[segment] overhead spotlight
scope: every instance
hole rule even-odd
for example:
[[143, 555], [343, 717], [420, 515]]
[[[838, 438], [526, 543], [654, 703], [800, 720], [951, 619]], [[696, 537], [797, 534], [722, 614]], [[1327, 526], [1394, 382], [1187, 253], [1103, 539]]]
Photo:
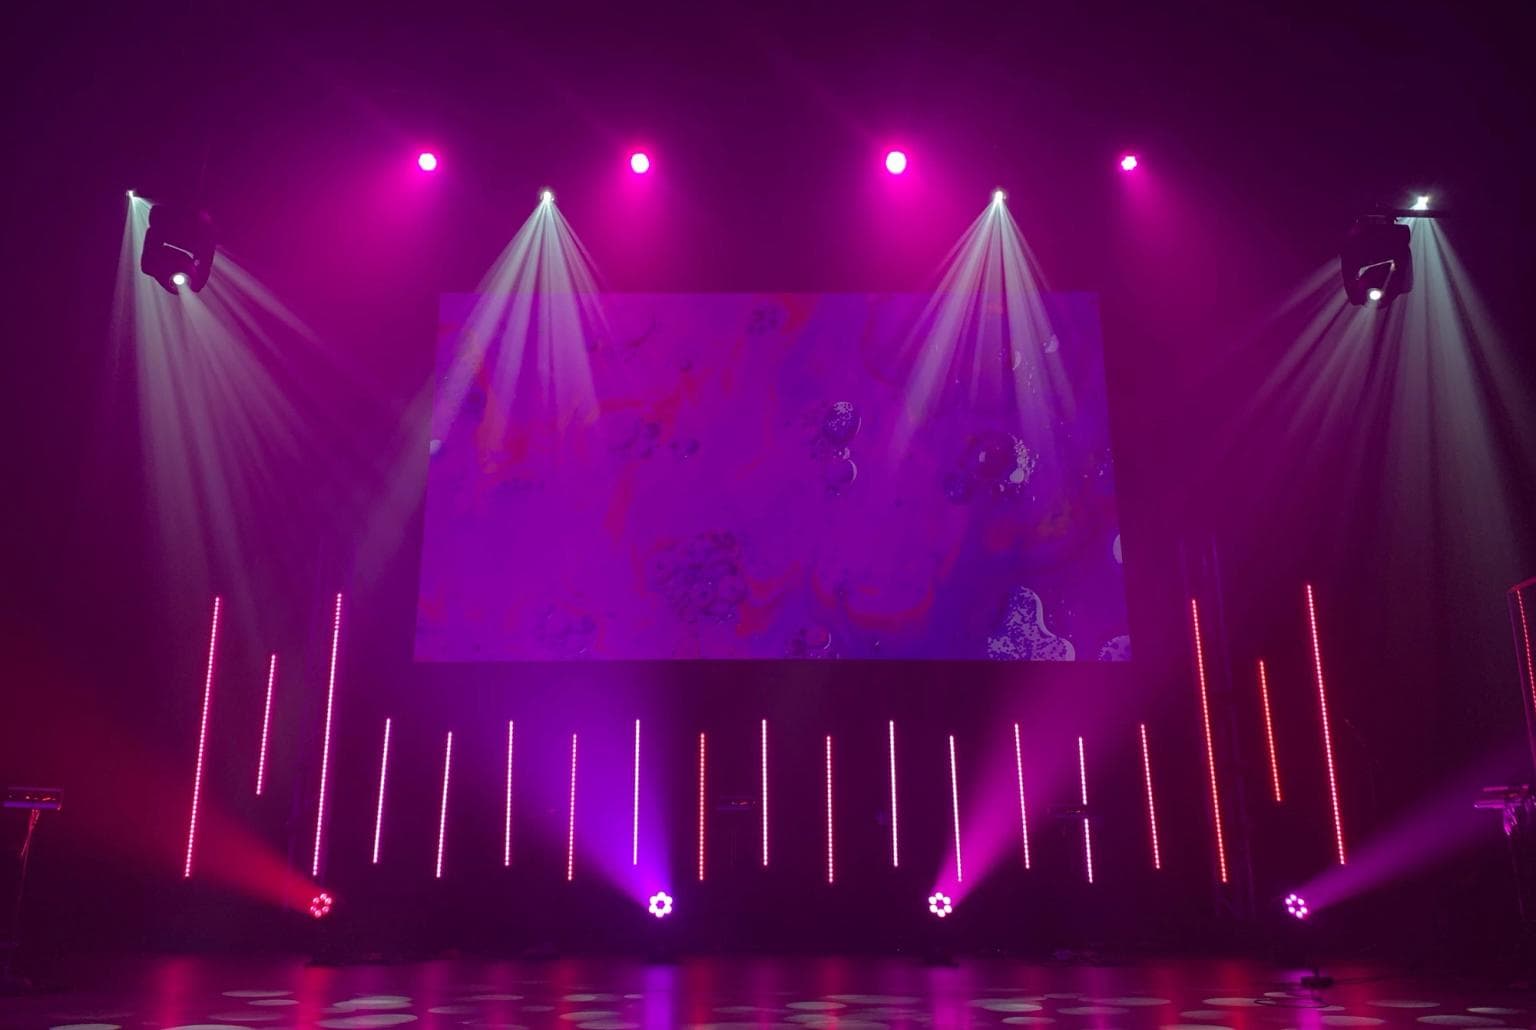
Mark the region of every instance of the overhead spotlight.
[[992, 202], [995, 204], [1003, 204], [1006, 200], [1006, 194], [1004, 190], [1000, 188], [994, 190], [992, 197]]
[[130, 199], [134, 199], [136, 195], [133, 189], [128, 189], [126, 192], [127, 197]]
[[330, 914], [334, 906], [334, 897], [326, 891], [321, 890], [309, 901], [308, 912], [311, 917], [318, 920], [323, 918]]
[[1129, 172], [1135, 170], [1139, 163], [1135, 154], [1127, 154], [1120, 160], [1119, 165], [1122, 171]]
[[1429, 209], [1431, 198], [1429, 195], [1418, 195], [1411, 209], [1417, 211], [1425, 211]]
[[952, 899], [942, 892], [937, 891], [928, 897], [928, 909], [931, 914], [938, 918], [942, 919], [950, 915], [953, 911]]
[[1376, 302], [1389, 301], [1392, 297], [1410, 292], [1413, 285], [1413, 266], [1410, 246], [1411, 228], [1406, 224], [1397, 222], [1391, 215], [1370, 215], [1359, 218], [1345, 235], [1340, 254], [1341, 274], [1346, 294], [1350, 303], [1360, 306], [1370, 300]]
[[541, 203], [547, 205], [553, 203], [555, 198], [552, 190], [546, 188], [540, 192], [539, 198]]
[[633, 173], [640, 175], [646, 174], [650, 170], [651, 162], [647, 154], [643, 152], [634, 152], [629, 159], [629, 164]]
[[649, 898], [648, 907], [648, 912], [659, 920], [667, 916], [673, 911], [673, 899], [664, 891], [658, 891]]
[[908, 156], [901, 150], [890, 150], [885, 157], [885, 168], [891, 175], [902, 175], [908, 167]]
[[425, 172], [434, 172], [438, 167], [439, 162], [437, 156], [431, 152], [422, 152], [417, 159], [417, 164], [420, 169]]
[[1283, 901], [1288, 915], [1298, 920], [1305, 920], [1310, 916], [1310, 911], [1305, 899], [1295, 893], [1289, 893]]
[[158, 281], [169, 293], [177, 294], [183, 286], [197, 293], [207, 284], [214, 258], [215, 246], [212, 221], [206, 212], [187, 207], [158, 203], [151, 208], [141, 256], [141, 272]]

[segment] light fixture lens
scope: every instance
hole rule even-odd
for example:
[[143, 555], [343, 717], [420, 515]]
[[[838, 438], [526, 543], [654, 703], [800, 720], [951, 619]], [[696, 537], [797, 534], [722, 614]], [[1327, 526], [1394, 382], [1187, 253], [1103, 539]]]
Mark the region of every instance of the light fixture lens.
[[992, 202], [995, 204], [1003, 204], [1006, 200], [1006, 192], [1000, 188], [994, 190], [992, 197]]
[[328, 915], [334, 906], [334, 898], [326, 891], [321, 890], [310, 900], [308, 912], [314, 919], [321, 919]]
[[1380, 302], [1384, 296], [1384, 291], [1379, 288], [1372, 288], [1367, 291], [1367, 298], [1372, 302]]
[[1412, 210], [1421, 211], [1428, 210], [1431, 198], [1429, 195], [1418, 195], [1412, 207]]
[[540, 192], [540, 201], [544, 204], [552, 204], [554, 200], [554, 195], [552, 191], [548, 189], [546, 189]]
[[1127, 154], [1120, 160], [1120, 167], [1123, 171], [1128, 172], [1135, 170], [1139, 163], [1137, 157], [1133, 154]]
[[672, 912], [673, 906], [673, 899], [664, 891], [659, 891], [649, 898], [648, 905], [648, 912], [658, 919], [664, 918]]
[[423, 152], [418, 156], [417, 163], [419, 168], [425, 172], [431, 172], [436, 170], [438, 166], [438, 159], [434, 153], [430, 152]]
[[888, 172], [893, 175], [902, 175], [908, 167], [908, 156], [901, 150], [890, 150], [885, 157], [885, 166]]
[[171, 275], [171, 280], [172, 284], [178, 287], [186, 286], [189, 280], [188, 276], [184, 273], [178, 272]]
[[642, 175], [647, 173], [650, 169], [651, 165], [650, 159], [646, 153], [642, 152], [637, 152], [631, 155], [629, 162], [632, 172]]

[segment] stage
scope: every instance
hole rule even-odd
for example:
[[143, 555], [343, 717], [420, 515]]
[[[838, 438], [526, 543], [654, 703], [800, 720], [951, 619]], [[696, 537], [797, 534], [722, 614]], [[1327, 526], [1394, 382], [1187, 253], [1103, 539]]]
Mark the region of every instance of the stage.
[[214, 1027], [561, 1026], [584, 1028], [663, 1027], [973, 1027], [1058, 1024], [1087, 1027], [1530, 1026], [1531, 997], [1467, 981], [1431, 980], [1376, 966], [1349, 964], [1328, 968], [1338, 985], [1315, 993], [1298, 987], [1300, 973], [1249, 960], [1155, 960], [1103, 965], [984, 959], [936, 968], [897, 958], [688, 958], [674, 965], [600, 959], [513, 961], [461, 958], [387, 966], [313, 967], [296, 958], [164, 957], [99, 961], [63, 993], [0, 1001], [3, 1027]]

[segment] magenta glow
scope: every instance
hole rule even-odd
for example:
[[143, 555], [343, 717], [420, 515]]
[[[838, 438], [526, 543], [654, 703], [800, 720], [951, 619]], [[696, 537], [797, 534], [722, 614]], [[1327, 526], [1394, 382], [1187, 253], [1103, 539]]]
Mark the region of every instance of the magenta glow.
[[437, 156], [431, 152], [423, 152], [418, 155], [417, 162], [418, 168], [424, 172], [432, 172], [436, 170], [439, 164]]
[[886, 154], [884, 162], [886, 170], [892, 175], [902, 175], [908, 168], [908, 158], [904, 151], [897, 149], [893, 149]]
[[646, 152], [634, 152], [629, 159], [629, 165], [631, 170], [634, 174], [641, 175], [647, 174], [651, 167], [651, 160]]

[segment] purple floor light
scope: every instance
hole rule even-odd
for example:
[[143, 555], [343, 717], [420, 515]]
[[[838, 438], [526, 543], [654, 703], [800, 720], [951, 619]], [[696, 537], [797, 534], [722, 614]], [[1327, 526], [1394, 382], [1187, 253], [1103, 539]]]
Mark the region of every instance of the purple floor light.
[[673, 910], [673, 899], [664, 891], [658, 891], [649, 898], [648, 905], [648, 912], [658, 919], [668, 916]]
[[321, 890], [310, 899], [308, 907], [308, 914], [315, 919], [321, 919], [330, 914], [334, 906], [334, 897], [326, 891]]
[[950, 915], [953, 911], [952, 899], [942, 892], [936, 890], [928, 899], [928, 910], [935, 916], [942, 919]]
[[1310, 911], [1306, 902], [1299, 894], [1291, 893], [1286, 896], [1284, 902], [1287, 913], [1297, 920], [1305, 920], [1310, 916]]
[[889, 175], [902, 175], [908, 167], [908, 159], [903, 150], [891, 150], [886, 154], [884, 163]]
[[438, 166], [438, 159], [434, 153], [430, 152], [422, 152], [417, 159], [417, 164], [420, 170], [424, 172], [432, 172], [436, 170]]

